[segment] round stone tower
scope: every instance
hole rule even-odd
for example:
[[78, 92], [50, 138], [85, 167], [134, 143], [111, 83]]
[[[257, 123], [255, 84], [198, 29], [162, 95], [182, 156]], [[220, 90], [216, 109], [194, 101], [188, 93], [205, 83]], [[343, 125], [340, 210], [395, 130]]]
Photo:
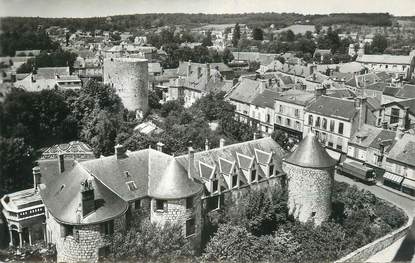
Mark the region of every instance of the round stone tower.
[[197, 181], [193, 179], [181, 164], [173, 157], [163, 174], [157, 182], [150, 182], [150, 194], [152, 199], [151, 204], [151, 222], [157, 223], [163, 225], [168, 222], [178, 224], [182, 226], [183, 234], [188, 240], [197, 254], [200, 253], [201, 247], [202, 223], [202, 201], [203, 185]]
[[305, 222], [312, 220], [316, 225], [320, 225], [324, 221], [328, 219], [331, 214], [331, 200], [334, 177], [334, 170], [336, 161], [330, 157], [324, 148], [319, 142], [314, 133], [311, 130], [310, 133], [301, 141], [296, 150], [283, 160], [283, 171], [287, 174], [288, 186], [288, 205], [289, 213], [301, 222]]
[[120, 97], [126, 109], [137, 112], [137, 116], [141, 116], [148, 111], [148, 62], [146, 59], [130, 58], [106, 58], [104, 61], [104, 84], [107, 84], [115, 88], [116, 92]]

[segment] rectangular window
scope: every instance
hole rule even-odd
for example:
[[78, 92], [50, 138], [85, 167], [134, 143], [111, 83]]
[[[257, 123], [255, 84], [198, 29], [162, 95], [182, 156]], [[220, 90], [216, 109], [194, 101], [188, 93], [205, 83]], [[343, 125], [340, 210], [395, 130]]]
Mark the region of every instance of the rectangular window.
[[315, 127], [316, 125], [316, 127], [320, 127], [320, 118], [319, 115], [316, 119]]
[[333, 132], [334, 132], [335, 122], [334, 120], [330, 120], [330, 131]]
[[393, 108], [391, 109], [390, 122], [391, 124], [398, 123], [399, 121], [399, 109], [395, 108]]
[[288, 117], [286, 120], [286, 126], [290, 127], [291, 125], [291, 121]]
[[238, 176], [239, 175], [235, 174], [233, 175], [232, 176], [232, 188], [237, 187], [238, 183]]
[[101, 224], [102, 233], [106, 235], [112, 235], [114, 232], [114, 220], [111, 220], [107, 222]]
[[270, 114], [267, 114], [266, 117], [266, 122], [269, 123], [270, 123]]
[[218, 179], [213, 179], [212, 182], [212, 192], [214, 193], [218, 191], [218, 186], [219, 184]]
[[141, 207], [141, 200], [137, 200], [134, 202], [134, 206], [135, 210], [139, 210]]
[[282, 105], [280, 105], [279, 108], [279, 112], [282, 113], [283, 113], [283, 109], [284, 110]]
[[278, 123], [282, 124], [280, 123], [282, 123], [282, 118], [283, 117], [279, 116], [277, 118]]
[[294, 113], [295, 117], [299, 117], [299, 109], [295, 109]]
[[295, 129], [300, 130], [301, 129], [301, 125], [299, 121], [296, 121], [295, 124]]
[[193, 197], [190, 197], [186, 198], [186, 209], [192, 209], [193, 207]]
[[73, 226], [71, 225], [63, 225], [63, 237], [69, 236], [73, 236]]
[[257, 181], [256, 180], [256, 171], [254, 168], [251, 172], [251, 182]]
[[195, 219], [193, 218], [186, 220], [186, 237], [193, 235], [195, 232]]
[[274, 165], [270, 165], [269, 168], [269, 176], [273, 176], [274, 170]]
[[339, 122], [338, 132], [339, 134], [343, 134], [344, 130], [344, 124], [341, 122]]
[[326, 130], [327, 128], [327, 119], [325, 118], [323, 118], [322, 123], [322, 128]]
[[338, 136], [337, 141], [336, 149], [341, 150], [342, 150], [343, 146], [343, 140], [340, 136], [339, 138]]
[[156, 199], [156, 210], [159, 211], [166, 211], [167, 209], [167, 201], [159, 199]]
[[310, 114], [308, 117], [308, 124], [311, 126], [313, 126], [313, 115]]

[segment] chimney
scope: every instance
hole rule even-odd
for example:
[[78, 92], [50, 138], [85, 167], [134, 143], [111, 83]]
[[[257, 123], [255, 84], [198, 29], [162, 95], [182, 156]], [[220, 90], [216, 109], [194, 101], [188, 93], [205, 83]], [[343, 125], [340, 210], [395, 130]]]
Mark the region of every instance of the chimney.
[[405, 130], [409, 129], [409, 108], [407, 105], [404, 109], [404, 110], [401, 126], [402, 129]]
[[367, 98], [363, 96], [358, 96], [356, 99], [356, 105], [359, 111], [359, 117], [358, 124], [359, 130], [367, 121]]
[[308, 67], [308, 72], [309, 70], [308, 74], [311, 75], [314, 73], [315, 73], [316, 69], [317, 66], [313, 64], [309, 64]]
[[255, 131], [253, 134], [253, 140], [256, 140], [257, 138], [257, 133]]
[[207, 138], [205, 141], [205, 151], [208, 151], [209, 149], [209, 141]]
[[194, 161], [194, 157], [195, 151], [192, 146], [188, 147], [188, 177], [193, 180], [193, 175], [192, 177], [193, 171]]
[[163, 146], [166, 145], [161, 142], [159, 142], [155, 145], [157, 146], [157, 151], [162, 152], [163, 152]]
[[223, 148], [225, 145], [225, 139], [223, 138], [221, 138], [219, 144], [219, 148]]
[[65, 169], [64, 164], [64, 155], [63, 153], [59, 153], [58, 156], [58, 162], [59, 172], [62, 173], [63, 173]]
[[189, 77], [191, 73], [191, 60], [188, 61], [187, 70], [187, 77]]
[[81, 201], [82, 211], [82, 216], [85, 217], [89, 214], [95, 210], [95, 202], [94, 189], [91, 181], [85, 180], [85, 181], [81, 183], [81, 193], [82, 197]]
[[33, 177], [34, 185], [34, 189], [36, 193], [38, 189], [38, 188], [41, 183], [41, 176], [40, 167], [36, 165], [36, 166], [32, 168]]
[[315, 89], [315, 97], [318, 98], [323, 95], [326, 95], [326, 88], [322, 86], [317, 86]]
[[197, 68], [197, 78], [198, 80], [201, 76], [201, 73], [202, 69], [199, 65]]
[[115, 151], [115, 155], [117, 159], [122, 159], [126, 157], [126, 153], [125, 155], [126, 150], [125, 149], [122, 145], [118, 144], [114, 147]]

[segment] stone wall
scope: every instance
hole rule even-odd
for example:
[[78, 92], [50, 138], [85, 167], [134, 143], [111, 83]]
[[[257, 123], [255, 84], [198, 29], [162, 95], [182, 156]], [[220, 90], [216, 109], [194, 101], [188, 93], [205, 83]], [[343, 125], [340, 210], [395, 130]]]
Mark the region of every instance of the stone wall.
[[[47, 228], [49, 232], [48, 237], [48, 242], [56, 244], [57, 256], [57, 262], [97, 262], [99, 258], [99, 249], [109, 245], [107, 237], [102, 232], [102, 228], [101, 224], [83, 225], [73, 226], [73, 234], [63, 235], [61, 231], [65, 231], [63, 225], [56, 221], [50, 214], [47, 219]], [[118, 232], [124, 230], [125, 226], [125, 214], [119, 217], [114, 219], [114, 232]]]
[[331, 199], [334, 177], [334, 168], [323, 169], [306, 168], [283, 162], [283, 170], [287, 173], [288, 189], [288, 204], [289, 213], [299, 220], [301, 222], [305, 222], [312, 220], [318, 225], [329, 218], [331, 211]]
[[412, 217], [404, 226], [376, 240], [356, 250], [335, 262], [364, 262], [372, 256], [391, 245], [396, 241], [401, 238], [407, 235], [410, 230], [413, 221]]
[[137, 110], [144, 113], [148, 111], [148, 60], [132, 58], [109, 58], [104, 60], [104, 83], [112, 86], [120, 97], [124, 105], [128, 110], [133, 111]]
[[165, 211], [155, 209], [156, 202], [154, 198], [151, 203], [151, 222], [160, 224], [164, 224], [168, 222], [178, 224], [182, 226], [183, 231], [183, 235], [186, 236], [186, 221], [193, 217], [195, 220], [195, 233], [187, 237], [194, 250], [197, 254], [200, 253], [201, 247], [201, 236], [203, 224], [202, 215], [202, 205], [201, 198], [202, 192], [201, 192], [194, 196], [193, 197], [193, 209], [186, 209], [186, 199], [167, 200], [167, 210]]

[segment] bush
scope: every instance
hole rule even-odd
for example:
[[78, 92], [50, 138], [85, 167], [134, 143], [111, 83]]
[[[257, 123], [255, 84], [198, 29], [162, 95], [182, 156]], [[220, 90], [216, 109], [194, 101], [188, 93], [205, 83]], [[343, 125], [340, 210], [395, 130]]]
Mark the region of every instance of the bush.
[[182, 257], [192, 257], [192, 251], [188, 242], [182, 233], [182, 228], [180, 225], [172, 224], [167, 224], [163, 226], [145, 221], [138, 225], [133, 225], [129, 230], [124, 233], [116, 233], [112, 239], [111, 247], [112, 253], [112, 257], [118, 260], [123, 259], [146, 260], [144, 261], [157, 259], [158, 261], [164, 259], [173, 260], [177, 260]]

